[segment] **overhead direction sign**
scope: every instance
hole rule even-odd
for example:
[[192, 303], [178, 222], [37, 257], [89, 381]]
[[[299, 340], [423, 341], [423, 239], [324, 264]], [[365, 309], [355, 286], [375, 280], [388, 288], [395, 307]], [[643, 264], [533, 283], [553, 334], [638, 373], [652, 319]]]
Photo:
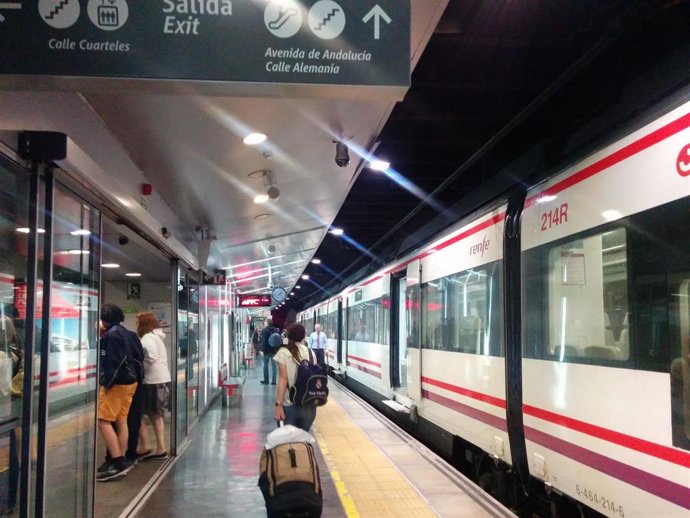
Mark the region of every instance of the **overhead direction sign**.
[[16, 83], [26, 76], [58, 77], [63, 88], [84, 86], [84, 78], [126, 79], [145, 84], [148, 89], [169, 89], [171, 84], [195, 82], [202, 91], [204, 86], [231, 93], [234, 85], [345, 85], [406, 88], [410, 81], [410, 0], [183, 0], [25, 0], [21, 2], [0, 2], [0, 86], [7, 83], [1, 76], [11, 76]]

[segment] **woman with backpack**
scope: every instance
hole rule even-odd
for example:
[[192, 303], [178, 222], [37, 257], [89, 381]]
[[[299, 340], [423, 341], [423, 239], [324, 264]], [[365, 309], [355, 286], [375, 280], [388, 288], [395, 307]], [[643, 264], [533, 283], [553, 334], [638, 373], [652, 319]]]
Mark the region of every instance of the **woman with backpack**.
[[303, 361], [312, 362], [311, 350], [303, 343], [306, 332], [302, 325], [296, 324], [287, 329], [287, 343], [280, 346], [273, 359], [278, 366], [278, 379], [275, 402], [275, 421], [283, 421], [287, 424], [296, 426], [308, 432], [316, 416], [316, 406], [299, 406], [292, 403], [289, 397], [289, 387], [294, 387], [297, 376], [297, 367]]

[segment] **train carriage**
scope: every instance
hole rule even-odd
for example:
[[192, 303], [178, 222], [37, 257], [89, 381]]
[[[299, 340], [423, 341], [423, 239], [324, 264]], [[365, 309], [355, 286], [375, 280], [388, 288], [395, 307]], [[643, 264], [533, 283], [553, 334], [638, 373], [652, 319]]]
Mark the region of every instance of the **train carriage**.
[[[560, 175], [528, 192], [522, 217], [522, 241], [524, 278], [523, 303], [523, 374], [525, 437], [531, 474], [608, 516], [687, 516], [690, 505], [688, 436], [672, 416], [674, 404], [687, 407], [690, 401], [673, 402], [672, 363], [688, 360], [688, 281], [690, 277], [690, 246], [685, 238], [690, 234], [690, 179], [678, 165], [690, 158], [681, 156], [690, 141], [690, 105], [685, 105], [573, 166]], [[690, 380], [686, 377], [677, 383], [687, 390]]]
[[[690, 511], [690, 188], [690, 103], [680, 106], [533, 187], [518, 187], [518, 202], [499, 199], [450, 228], [413, 253], [352, 286], [322, 306], [327, 329], [342, 318], [341, 340], [334, 343], [349, 386], [382, 408], [381, 400], [395, 399], [401, 424], [421, 435], [432, 428], [428, 441], [509, 505], [517, 505], [505, 485], [508, 480], [551, 505], [554, 516], [665, 517], [687, 516]], [[313, 309], [305, 311], [307, 321], [315, 318]]]

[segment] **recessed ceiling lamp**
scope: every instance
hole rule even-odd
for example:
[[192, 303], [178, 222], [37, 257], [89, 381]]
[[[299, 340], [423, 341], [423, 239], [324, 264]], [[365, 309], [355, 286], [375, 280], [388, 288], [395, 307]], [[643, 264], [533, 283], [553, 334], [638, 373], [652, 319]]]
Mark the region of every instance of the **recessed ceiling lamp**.
[[141, 273], [135, 272], [129, 272], [131, 273], [126, 273], [125, 276], [130, 277], [141, 277], [142, 275]]
[[296, 289], [301, 289], [301, 286], [300, 285], [296, 285], [295, 288]]
[[264, 177], [270, 173], [270, 171], [265, 169], [260, 169], [262, 170], [256, 170], [251, 172], [246, 175], [250, 178], [260, 178]]
[[321, 264], [321, 260], [317, 258], [313, 258], [315, 259], [312, 259], [311, 263], [316, 264]]
[[293, 296], [296, 294], [294, 292], [290, 292], [290, 295]]
[[89, 250], [74, 249], [68, 250], [68, 252], [71, 255], [87, 255], [90, 253]]
[[338, 236], [342, 235], [344, 232], [344, 230], [340, 228], [332, 228], [330, 231], [331, 234]]
[[267, 138], [266, 134], [255, 132], [257, 133], [251, 133], [246, 136], [242, 141], [247, 145], [257, 145], [263, 143]]
[[309, 279], [309, 275], [305, 274], [306, 275], [302, 275], [301, 277], [303, 280], [307, 280]]
[[268, 194], [260, 194], [256, 196], [255, 196], [253, 200], [253, 202], [257, 204], [261, 204], [266, 202], [270, 199]]
[[[16, 232], [20, 233], [27, 234], [31, 231], [30, 230], [28, 227], [21, 227], [16, 229]], [[38, 233], [41, 234], [45, 233], [45, 229], [39, 228], [38, 229]]]
[[270, 214], [266, 213], [262, 213], [255, 216], [253, 217], [257, 220], [262, 220], [267, 218], [270, 217]]
[[79, 229], [71, 232], [70, 233], [71, 235], [76, 236], [86, 236], [91, 234], [91, 231], [90, 231], [86, 229]]
[[372, 160], [369, 164], [369, 166], [372, 170], [379, 171], [385, 171], [390, 167], [390, 163], [386, 161], [377, 159], [374, 159], [376, 160]]
[[121, 266], [117, 263], [104, 263], [100, 266], [102, 266], [102, 268], [118, 268]]

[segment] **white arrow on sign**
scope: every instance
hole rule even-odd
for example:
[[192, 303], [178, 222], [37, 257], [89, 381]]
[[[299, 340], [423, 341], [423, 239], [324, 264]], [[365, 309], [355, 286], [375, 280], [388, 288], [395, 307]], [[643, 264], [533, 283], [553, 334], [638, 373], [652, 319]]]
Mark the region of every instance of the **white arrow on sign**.
[[378, 40], [380, 37], [380, 22], [382, 18], [386, 23], [386, 24], [390, 24], [392, 20], [382, 8], [377, 4], [361, 19], [366, 23], [373, 18], [374, 20], [374, 39]]
[[[0, 10], [5, 9], [13, 9], [17, 10], [22, 8], [22, 7], [21, 3], [15, 2], [0, 2]], [[0, 22], [4, 22], [5, 21], [5, 17], [0, 13]]]

